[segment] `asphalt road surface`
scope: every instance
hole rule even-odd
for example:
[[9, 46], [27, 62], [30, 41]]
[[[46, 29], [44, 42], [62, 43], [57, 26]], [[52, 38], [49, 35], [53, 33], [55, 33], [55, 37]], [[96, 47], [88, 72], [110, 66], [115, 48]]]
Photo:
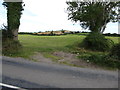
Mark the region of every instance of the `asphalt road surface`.
[[13, 85], [22, 88], [59, 88], [118, 88], [118, 71], [97, 70], [94, 70], [86, 68], [81, 68], [68, 66], [55, 64], [50, 64], [38, 62], [29, 61], [24, 59], [18, 58], [3, 57], [2, 60], [2, 83], [10, 85]]

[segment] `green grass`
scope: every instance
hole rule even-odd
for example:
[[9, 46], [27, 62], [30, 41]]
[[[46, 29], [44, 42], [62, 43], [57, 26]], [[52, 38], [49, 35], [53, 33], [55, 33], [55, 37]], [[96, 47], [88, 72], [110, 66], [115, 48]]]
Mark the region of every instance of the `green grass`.
[[19, 35], [19, 39], [21, 43], [23, 46], [23, 48], [22, 53], [17, 54], [19, 55], [14, 55], [16, 56], [27, 57], [31, 55], [35, 52], [47, 52], [45, 53], [49, 52], [58, 51], [62, 51], [71, 52], [69, 51], [74, 50], [75, 44], [82, 41], [85, 36], [71, 35], [54, 36], [43, 36], [27, 35]]
[[[29, 56], [34, 54], [34, 52], [43, 52], [47, 53], [57, 51], [71, 52], [78, 51], [76, 47], [76, 44], [81, 42], [85, 37], [84, 35], [69, 35], [53, 36], [43, 36], [27, 35], [19, 35], [19, 40], [22, 45], [23, 45], [23, 50], [22, 48], [21, 52], [12, 54], [11, 56], [16, 57], [21, 57], [28, 58]], [[118, 37], [106, 37], [111, 39], [116, 43], [118, 43]]]
[[120, 37], [112, 37], [106, 36], [106, 38], [113, 40], [115, 44], [119, 42]]
[[[103, 65], [103, 63], [101, 60], [103, 54], [103, 56], [108, 54], [108, 52], [103, 52], [91, 51], [80, 48], [77, 47], [77, 44], [81, 42], [82, 42], [82, 40], [87, 36], [81, 35], [75, 35], [70, 34], [70, 35], [53, 36], [43, 36], [27, 35], [19, 35], [19, 40], [23, 47], [19, 53], [10, 54], [10, 56], [14, 57], [18, 57], [29, 58], [32, 54], [33, 56], [35, 52], [38, 52], [43, 53], [44, 56], [48, 58], [50, 58], [54, 61], [56, 62], [60, 59], [62, 58], [52, 55], [52, 52], [57, 51], [69, 52], [73, 53], [78, 54], [78, 58], [83, 58], [85, 60], [89, 59], [90, 60], [95, 59], [94, 61], [90, 61], [98, 65]], [[118, 38], [120, 37], [109, 37], [107, 36], [106, 38], [112, 39], [116, 45], [118, 42]], [[109, 66], [112, 64], [106, 64], [103, 66]], [[63, 62], [68, 64], [70, 63], [68, 62]], [[98, 60], [98, 61], [95, 60], [99, 59]], [[105, 64], [107, 62], [106, 60]]]

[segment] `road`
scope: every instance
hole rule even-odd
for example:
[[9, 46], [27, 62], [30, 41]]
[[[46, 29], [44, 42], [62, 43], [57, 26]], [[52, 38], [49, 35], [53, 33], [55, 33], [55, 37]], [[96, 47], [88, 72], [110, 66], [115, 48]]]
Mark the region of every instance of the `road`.
[[118, 88], [118, 72], [116, 71], [98, 70], [94, 70], [86, 68], [81, 68], [68, 66], [55, 64], [50, 64], [38, 62], [35, 62], [19, 58], [17, 58], [3, 57], [2, 60], [2, 83], [10, 85], [13, 85], [22, 88]]

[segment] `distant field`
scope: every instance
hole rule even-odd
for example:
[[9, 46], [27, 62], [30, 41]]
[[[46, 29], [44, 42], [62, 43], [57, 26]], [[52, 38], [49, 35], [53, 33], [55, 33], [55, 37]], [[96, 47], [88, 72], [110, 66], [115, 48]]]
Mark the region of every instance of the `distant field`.
[[[53, 36], [43, 36], [27, 35], [19, 35], [19, 39], [21, 43], [23, 46], [23, 53], [19, 54], [19, 56], [26, 57], [27, 57], [35, 52], [44, 52], [59, 51], [66, 51], [68, 52], [75, 49], [75, 45], [79, 42], [79, 43], [86, 37], [83, 35], [69, 35]], [[116, 43], [118, 43], [118, 37], [106, 37], [111, 39]]]
[[85, 36], [81, 35], [82, 36], [75, 35], [71, 35], [55, 36], [43, 36], [27, 35], [19, 35], [19, 39], [24, 48], [24, 54], [25, 52], [27, 56], [28, 52], [30, 54], [34, 52], [44, 52], [59, 51], [69, 51], [71, 47], [72, 48], [74, 46], [72, 45], [78, 42], [81, 42]]

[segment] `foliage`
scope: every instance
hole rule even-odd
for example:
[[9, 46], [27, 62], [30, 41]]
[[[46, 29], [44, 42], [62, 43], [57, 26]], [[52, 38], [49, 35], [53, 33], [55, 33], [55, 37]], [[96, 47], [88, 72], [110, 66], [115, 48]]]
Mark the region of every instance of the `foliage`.
[[111, 50], [110, 52], [110, 56], [115, 58], [119, 60], [120, 60], [120, 43], [119, 43], [115, 45], [114, 45]]
[[81, 46], [87, 49], [90, 49], [96, 51], [106, 51], [110, 50], [114, 43], [112, 40], [104, 38], [106, 37], [99, 33], [92, 33], [94, 32], [91, 33], [85, 38], [81, 44]]
[[34, 33], [30, 32], [18, 32], [18, 34], [27, 34], [32, 35]]
[[8, 29], [7, 27], [8, 31], [7, 29], [8, 38], [11, 38], [12, 39], [14, 35], [13, 32], [15, 30], [19, 28], [21, 15], [23, 10], [22, 2], [4, 2], [3, 4], [7, 9], [7, 21]]
[[4, 42], [2, 42], [2, 54], [5, 55], [11, 56], [12, 55], [19, 52], [20, 50], [21, 48], [22, 50], [22, 46], [19, 41], [15, 41], [11, 39], [6, 39], [6, 41]]
[[3, 24], [1, 30], [2, 34], [2, 38], [3, 42], [7, 37], [8, 39], [8, 32], [7, 34], [8, 27]]
[[109, 36], [113, 36], [116, 37], [114, 36], [119, 37], [120, 35], [120, 34], [115, 33], [111, 34], [112, 33], [107, 33], [102, 35]]
[[3, 2], [3, 5], [6, 7], [7, 11], [7, 28], [5, 25], [4, 28], [2, 31], [3, 36], [2, 40], [3, 39], [2, 45], [3, 43], [2, 47], [3, 53], [5, 55], [10, 55], [15, 54], [20, 51], [18, 50], [21, 49], [21, 45], [18, 40], [18, 31], [20, 23], [21, 13], [22, 15], [23, 7], [22, 2]]
[[68, 19], [70, 19], [75, 22], [80, 22], [80, 24], [84, 29], [88, 29], [87, 28], [92, 31], [95, 32], [102, 32], [104, 31], [107, 24], [108, 23], [111, 21], [114, 22], [120, 21], [118, 20], [120, 19], [118, 15], [119, 15], [119, 13], [120, 1], [116, 2], [108, 2], [102, 1], [104, 2], [100, 1], [102, 2], [93, 2], [90, 0], [87, 1], [89, 2], [80, 1], [82, 2], [76, 1], [68, 1], [66, 2], [68, 6], [67, 10], [68, 12]]
[[[117, 60], [111, 57], [107, 54], [93, 53], [87, 53], [89, 54], [84, 54], [77, 56], [80, 58], [86, 60], [86, 62], [91, 63], [104, 67], [111, 68], [120, 68], [120, 61]], [[88, 61], [89, 61], [90, 62], [88, 62]]]
[[54, 33], [55, 32], [51, 31], [50, 35], [54, 35]]

